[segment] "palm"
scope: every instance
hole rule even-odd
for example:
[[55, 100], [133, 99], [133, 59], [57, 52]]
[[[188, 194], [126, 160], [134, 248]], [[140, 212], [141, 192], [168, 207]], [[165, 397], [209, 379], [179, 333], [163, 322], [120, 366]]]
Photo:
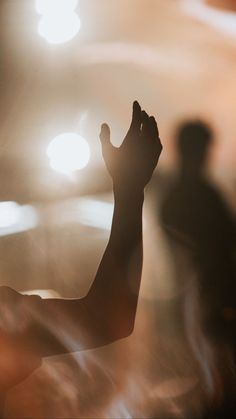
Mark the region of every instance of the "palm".
[[110, 131], [108, 125], [104, 124], [100, 135], [102, 146], [103, 156], [108, 170], [113, 180], [114, 184], [130, 186], [135, 187], [144, 188], [150, 179], [158, 161], [162, 148], [155, 119], [153, 117], [149, 117], [144, 111], [142, 112], [138, 103], [134, 101], [133, 110], [133, 115], [131, 125], [123, 142], [119, 148], [114, 147], [110, 141]]

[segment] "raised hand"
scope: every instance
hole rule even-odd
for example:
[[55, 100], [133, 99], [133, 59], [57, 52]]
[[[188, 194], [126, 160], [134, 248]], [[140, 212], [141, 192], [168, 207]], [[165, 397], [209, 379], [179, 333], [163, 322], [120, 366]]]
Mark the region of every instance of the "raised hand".
[[102, 153], [108, 170], [113, 180], [114, 187], [123, 187], [126, 189], [132, 188], [133, 189], [143, 190], [146, 185], [149, 181], [156, 166], [162, 150], [162, 146], [160, 141], [159, 134], [155, 118], [153, 116], [149, 117], [147, 113], [141, 110], [139, 103], [136, 100], [133, 104], [133, 113], [130, 127], [120, 147], [113, 146], [110, 140], [110, 129], [107, 124], [103, 124], [101, 128], [100, 138], [102, 146]]

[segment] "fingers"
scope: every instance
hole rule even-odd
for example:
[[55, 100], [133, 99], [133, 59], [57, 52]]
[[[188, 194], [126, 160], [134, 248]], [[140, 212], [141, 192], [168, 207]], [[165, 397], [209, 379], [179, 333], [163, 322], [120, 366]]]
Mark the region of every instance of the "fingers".
[[163, 147], [160, 139], [159, 132], [156, 120], [155, 119], [152, 115], [149, 119], [150, 123], [150, 128], [151, 136], [153, 140], [153, 141], [157, 141], [158, 144], [160, 148], [160, 152], [161, 151]]
[[147, 113], [143, 110], [141, 113], [142, 125], [141, 131], [142, 135], [148, 138], [150, 137], [150, 132], [149, 121], [149, 117]]
[[110, 153], [113, 148], [113, 145], [111, 144], [110, 137], [110, 129], [108, 125], [108, 124], [105, 123], [101, 125], [100, 139], [102, 147], [102, 153], [105, 160], [106, 160]]
[[138, 102], [136, 101], [134, 101], [133, 104], [133, 108], [132, 119], [129, 131], [137, 132], [140, 131], [142, 120], [141, 112], [141, 108]]
[[162, 147], [159, 136], [159, 133], [156, 121], [154, 117], [153, 116], [149, 117], [149, 115], [144, 111], [142, 111], [142, 130], [141, 128], [142, 136], [144, 137], [152, 142], [158, 142], [160, 146], [161, 150], [162, 148]]
[[153, 139], [159, 139], [159, 133], [156, 121], [154, 117], [152, 115], [149, 119], [149, 123], [151, 135], [152, 135]]
[[153, 138], [158, 139], [159, 137], [159, 133], [156, 121], [154, 117], [155, 116], [150, 116], [149, 120], [150, 130]]
[[108, 125], [109, 124], [104, 123], [101, 125], [100, 140], [102, 144], [102, 146], [106, 145], [110, 143], [110, 129]]

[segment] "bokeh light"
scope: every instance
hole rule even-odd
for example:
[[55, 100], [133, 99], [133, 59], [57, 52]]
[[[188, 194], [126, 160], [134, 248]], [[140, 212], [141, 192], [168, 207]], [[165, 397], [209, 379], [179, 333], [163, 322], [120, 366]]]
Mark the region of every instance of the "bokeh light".
[[47, 154], [49, 158], [51, 167], [55, 170], [65, 174], [69, 174], [74, 171], [82, 169], [88, 164], [90, 156], [90, 150], [89, 146], [87, 142], [84, 138], [77, 134], [73, 133], [64, 133], [59, 135], [51, 141], [47, 149]]
[[73, 38], [79, 32], [80, 26], [80, 21], [79, 16], [75, 12], [78, 2], [77, 0], [36, 0], [35, 4], [36, 10], [40, 15], [42, 15], [39, 22], [38, 31], [39, 34], [50, 43], [54, 44], [58, 44], [67, 42]]
[[3, 228], [11, 226], [17, 223], [19, 219], [19, 205], [15, 202], [8, 201], [6, 202], [0, 202], [0, 228]]
[[50, 43], [55, 44], [59, 44], [67, 42], [76, 36], [79, 31], [80, 27], [80, 20], [78, 16], [74, 11], [69, 13], [65, 13], [54, 15], [56, 16], [50, 15], [46, 15], [41, 17], [38, 28], [38, 33], [45, 39]]
[[18, 233], [32, 229], [36, 227], [38, 223], [38, 216], [36, 211], [34, 207], [30, 205], [21, 205], [16, 202], [12, 201], [4, 201], [0, 203], [0, 236], [4, 236], [12, 234]]

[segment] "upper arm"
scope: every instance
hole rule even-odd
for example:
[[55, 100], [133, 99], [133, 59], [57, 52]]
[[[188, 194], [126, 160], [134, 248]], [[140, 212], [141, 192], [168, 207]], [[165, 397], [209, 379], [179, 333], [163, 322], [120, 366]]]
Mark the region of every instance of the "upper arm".
[[89, 314], [84, 299], [78, 300], [50, 299], [32, 299], [27, 301], [27, 312], [30, 319], [30, 323], [27, 332], [27, 339], [32, 351], [39, 353], [43, 357], [77, 351], [90, 348], [94, 346], [91, 336], [93, 332], [89, 323]]
[[[42, 299], [36, 295], [27, 296], [19, 293], [7, 287], [0, 287], [0, 291], [1, 309], [5, 314], [5, 324], [0, 326], [8, 335], [13, 337], [15, 345], [22, 348], [27, 352], [39, 358], [88, 349], [105, 345], [125, 336], [118, 333], [115, 322], [111, 319], [111, 315], [107, 315], [106, 305], [87, 297], [79, 299]], [[109, 308], [112, 303], [108, 301]], [[4, 318], [1, 315], [1, 322]]]
[[87, 297], [79, 299], [42, 299], [36, 296], [24, 297], [27, 302], [27, 312], [30, 319], [27, 335], [28, 343], [32, 351], [36, 352], [42, 357], [72, 352], [93, 348], [107, 344], [115, 340], [109, 332], [104, 320], [104, 316], [101, 309], [96, 304], [92, 304]]
[[75, 351], [91, 346], [89, 336], [92, 332], [89, 329], [89, 314], [84, 303], [84, 299], [78, 300], [48, 299], [42, 299], [36, 295], [29, 296], [23, 295], [8, 287], [0, 287], [0, 330], [1, 336], [4, 336], [5, 341], [12, 342], [12, 345], [40, 358], [46, 356]]

